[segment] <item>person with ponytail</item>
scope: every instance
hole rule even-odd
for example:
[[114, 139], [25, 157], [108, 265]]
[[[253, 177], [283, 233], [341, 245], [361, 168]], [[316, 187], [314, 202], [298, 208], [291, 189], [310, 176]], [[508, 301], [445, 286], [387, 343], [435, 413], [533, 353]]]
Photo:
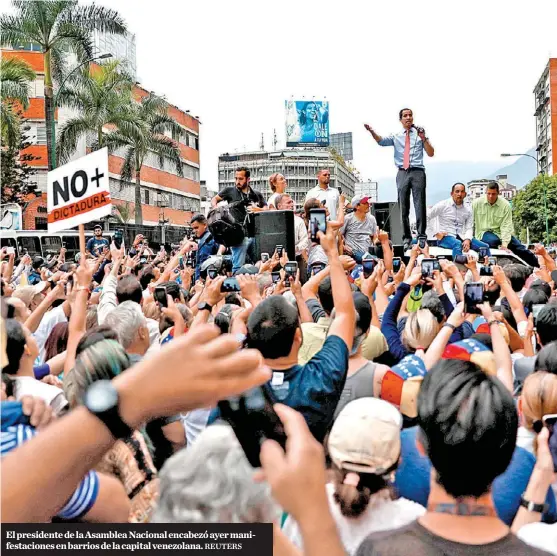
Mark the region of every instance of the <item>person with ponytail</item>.
[[268, 206], [270, 210], [277, 210], [277, 205], [276, 198], [285, 193], [287, 186], [287, 182], [283, 174], [277, 173], [273, 173], [269, 178], [269, 183], [272, 194], [268, 201]]
[[[392, 483], [400, 457], [402, 417], [398, 410], [388, 402], [365, 396], [348, 403], [336, 418], [327, 441], [328, 454], [332, 463], [332, 482], [326, 485], [329, 505], [344, 547], [349, 555], [354, 554], [362, 541], [371, 533], [399, 528], [415, 520], [426, 512], [423, 506], [403, 498], [395, 499]], [[297, 546], [302, 548], [302, 539], [297, 523], [289, 516], [283, 527], [284, 534]]]

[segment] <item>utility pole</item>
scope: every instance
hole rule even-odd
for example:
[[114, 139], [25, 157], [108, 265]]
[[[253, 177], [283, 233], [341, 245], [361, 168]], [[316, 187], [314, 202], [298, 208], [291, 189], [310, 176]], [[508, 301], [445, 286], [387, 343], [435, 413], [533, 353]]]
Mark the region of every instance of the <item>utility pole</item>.
[[264, 143], [264, 136], [263, 131], [261, 135], [260, 151], [264, 151], [265, 150]]
[[274, 129], [273, 140], [273, 150], [276, 151], [277, 149], [277, 142], [278, 144], [277, 138], [276, 129]]

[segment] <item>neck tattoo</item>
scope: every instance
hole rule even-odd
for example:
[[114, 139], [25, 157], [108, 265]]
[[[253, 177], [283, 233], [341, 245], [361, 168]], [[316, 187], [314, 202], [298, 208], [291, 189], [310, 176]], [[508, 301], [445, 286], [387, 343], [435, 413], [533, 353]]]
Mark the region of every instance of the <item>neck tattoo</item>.
[[454, 502], [450, 503], [440, 503], [429, 505], [428, 510], [435, 513], [440, 513], [464, 516], [477, 516], [492, 517], [496, 516], [495, 509], [491, 506], [483, 504], [463, 502]]

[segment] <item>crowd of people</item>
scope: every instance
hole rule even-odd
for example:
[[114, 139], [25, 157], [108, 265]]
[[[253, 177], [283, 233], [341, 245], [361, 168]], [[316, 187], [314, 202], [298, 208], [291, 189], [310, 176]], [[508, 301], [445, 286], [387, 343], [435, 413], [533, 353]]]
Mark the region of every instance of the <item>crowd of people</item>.
[[[451, 199], [435, 209], [437, 242], [453, 250], [455, 260], [431, 257], [428, 241], [409, 242], [409, 259], [395, 257], [390, 239], [369, 213], [369, 199], [360, 195], [348, 202], [330, 184], [327, 169], [295, 218], [295, 261], [285, 249], [257, 255], [250, 234], [228, 246], [216, 240], [204, 215], [192, 217], [192, 233], [170, 252], [149, 248], [148, 239], [139, 234], [131, 246], [104, 238], [100, 227], [77, 260], [66, 260], [64, 248], [51, 260], [2, 252], [2, 506], [4, 522], [42, 522], [273, 523], [275, 554], [354, 554], [365, 556], [472, 554], [523, 556], [557, 552], [557, 434], [551, 434], [557, 418], [557, 264], [540, 243], [526, 256], [536, 265], [512, 264], [502, 267], [480, 248], [492, 246], [490, 232], [511, 249], [515, 238], [490, 211], [497, 200], [474, 204], [472, 216], [461, 209], [465, 186], [453, 185]], [[221, 190], [212, 203], [228, 202], [235, 221], [244, 223], [251, 212], [295, 209], [284, 175], [271, 175], [272, 198], [268, 202], [249, 186], [249, 169], [236, 172], [236, 186]], [[311, 224], [315, 210], [326, 214], [326, 227], [315, 232]]]

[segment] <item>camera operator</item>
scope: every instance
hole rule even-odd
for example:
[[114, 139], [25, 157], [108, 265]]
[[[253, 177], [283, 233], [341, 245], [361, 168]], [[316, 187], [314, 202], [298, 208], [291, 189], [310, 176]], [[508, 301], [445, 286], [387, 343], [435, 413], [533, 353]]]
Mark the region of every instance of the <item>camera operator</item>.
[[223, 254], [225, 250], [225, 246], [220, 246], [214, 239], [208, 229], [206, 217], [202, 214], [195, 214], [191, 220], [190, 224], [193, 230], [194, 238], [198, 245], [195, 269], [195, 280], [197, 281], [200, 277], [201, 267], [206, 260], [210, 257], [217, 254]]
[[[244, 167], [236, 169], [235, 178], [235, 186], [224, 187], [211, 201], [211, 205], [214, 209], [220, 201], [224, 200], [228, 202], [230, 207], [230, 212], [236, 222], [244, 227], [244, 232], [247, 232], [247, 228], [245, 224], [248, 217], [248, 213], [258, 212], [266, 210], [266, 203], [263, 195], [259, 192], [252, 189], [249, 184], [250, 178], [250, 170]], [[231, 246], [234, 272], [244, 265], [248, 252], [253, 249], [254, 237], [247, 237], [247, 233], [245, 238], [239, 245]]]

